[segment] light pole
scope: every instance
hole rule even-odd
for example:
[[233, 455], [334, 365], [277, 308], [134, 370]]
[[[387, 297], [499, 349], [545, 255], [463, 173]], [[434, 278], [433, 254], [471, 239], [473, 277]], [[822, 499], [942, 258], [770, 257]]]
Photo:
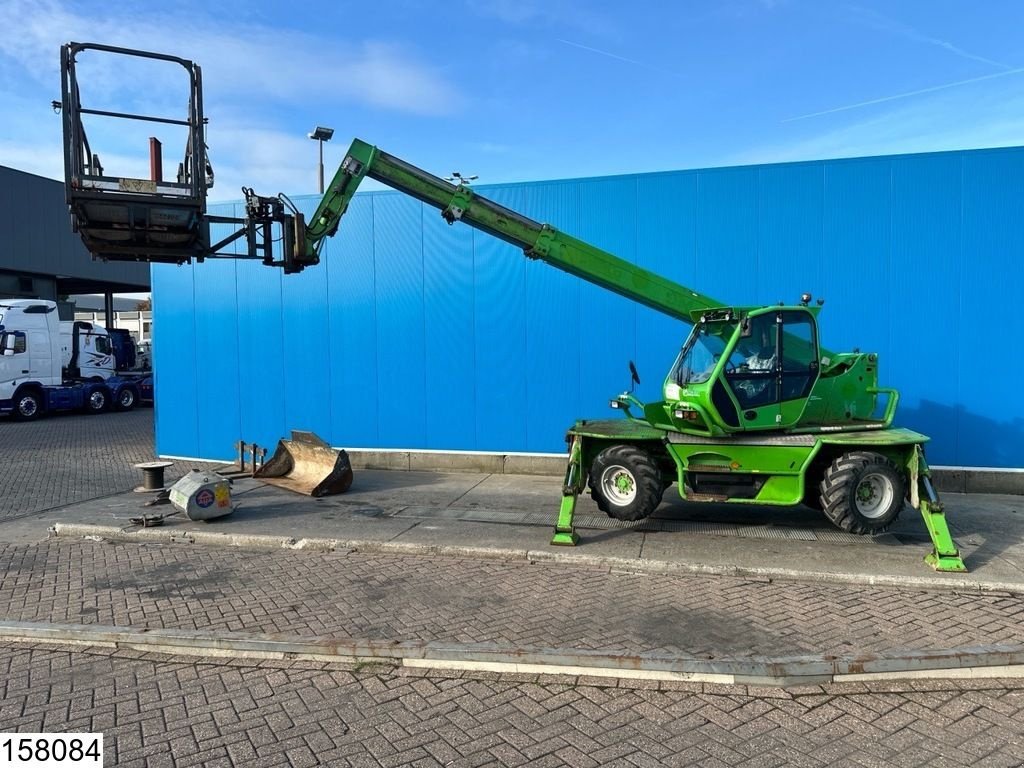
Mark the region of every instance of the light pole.
[[313, 132], [309, 133], [308, 137], [313, 140], [317, 140], [319, 145], [319, 155], [318, 178], [319, 182], [318, 189], [319, 193], [323, 195], [324, 189], [324, 175], [323, 152], [323, 145], [325, 141], [330, 141], [333, 136], [334, 129], [317, 125]]

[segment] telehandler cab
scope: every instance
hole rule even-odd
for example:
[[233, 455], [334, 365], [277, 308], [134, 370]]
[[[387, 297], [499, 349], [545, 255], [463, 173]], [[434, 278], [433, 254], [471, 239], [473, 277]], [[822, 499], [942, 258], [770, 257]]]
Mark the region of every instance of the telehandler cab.
[[[253, 258], [293, 274], [318, 263], [323, 242], [335, 234], [351, 199], [363, 178], [373, 178], [438, 209], [449, 225], [460, 221], [521, 248], [525, 254], [693, 326], [664, 381], [661, 400], [645, 403], [626, 391], [610, 401], [626, 418], [577, 421], [568, 431], [569, 460], [552, 544], [573, 545], [579, 540], [572, 524], [576, 501], [587, 486], [600, 509], [618, 520], [638, 521], [652, 514], [673, 482], [685, 501], [784, 506], [804, 504], [819, 509], [839, 528], [857, 534], [876, 534], [889, 528], [907, 501], [920, 511], [934, 546], [926, 560], [939, 571], [967, 570], [951, 537], [924, 456], [925, 435], [893, 426], [899, 393], [878, 385], [879, 358], [874, 353], [828, 351], [818, 344], [818, 319], [822, 305], [806, 294], [794, 305], [731, 306], [705, 296], [478, 195], [466, 182], [452, 184], [359, 140], [354, 141], [308, 223], [285, 196], [264, 197], [244, 188], [246, 215], [241, 218], [208, 216], [204, 204], [213, 173], [206, 154], [200, 68], [191, 61], [170, 56], [92, 44], [69, 43], [62, 47], [63, 111], [67, 196], [74, 227], [96, 259], [179, 263], [215, 258]], [[87, 50], [179, 63], [190, 74], [190, 101], [186, 120], [90, 110], [80, 103], [75, 59]], [[185, 154], [175, 181], [107, 176], [84, 135], [83, 114], [174, 123], [188, 130]], [[211, 222], [236, 224], [236, 232], [214, 244], [209, 240]], [[243, 254], [225, 253], [227, 244], [243, 240], [248, 246]]]

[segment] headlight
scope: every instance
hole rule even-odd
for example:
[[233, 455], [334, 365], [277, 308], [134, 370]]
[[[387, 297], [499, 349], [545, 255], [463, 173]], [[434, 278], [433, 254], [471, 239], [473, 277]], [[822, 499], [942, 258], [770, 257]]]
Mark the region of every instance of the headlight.
[[673, 382], [665, 385], [664, 394], [666, 400], [677, 401], [681, 399], [681, 387], [677, 384]]

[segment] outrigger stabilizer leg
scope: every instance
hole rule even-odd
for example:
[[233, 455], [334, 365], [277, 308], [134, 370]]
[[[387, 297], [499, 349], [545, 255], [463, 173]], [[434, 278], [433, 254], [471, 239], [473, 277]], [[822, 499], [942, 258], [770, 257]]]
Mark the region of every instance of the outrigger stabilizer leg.
[[937, 571], [944, 572], [966, 572], [967, 569], [949, 531], [942, 504], [931, 482], [929, 469], [926, 463], [920, 445], [916, 451], [917, 497], [918, 506], [933, 545], [933, 551], [924, 557], [925, 561]]
[[584, 476], [582, 464], [582, 438], [578, 435], [573, 437], [563, 488], [563, 492], [559, 514], [551, 544], [561, 546], [575, 546], [580, 538], [574, 529], [573, 518], [578, 495], [584, 490]]

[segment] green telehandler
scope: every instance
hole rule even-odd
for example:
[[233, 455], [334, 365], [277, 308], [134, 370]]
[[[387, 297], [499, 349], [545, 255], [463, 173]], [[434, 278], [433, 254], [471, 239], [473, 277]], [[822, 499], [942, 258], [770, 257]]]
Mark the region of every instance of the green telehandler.
[[[264, 197], [244, 188], [246, 216], [239, 218], [208, 216], [204, 199], [213, 174], [206, 155], [200, 68], [191, 61], [171, 56], [93, 44], [70, 43], [62, 47], [63, 111], [67, 196], [74, 226], [95, 258], [180, 263], [209, 258], [253, 258], [293, 274], [318, 263], [324, 241], [335, 234], [362, 179], [372, 178], [438, 209], [449, 225], [461, 222], [521, 248], [527, 255], [693, 326], [662, 384], [662, 399], [644, 404], [629, 390], [609, 401], [625, 418], [577, 421], [567, 432], [569, 458], [552, 545], [575, 545], [579, 539], [572, 523], [578, 496], [588, 488], [599, 508], [617, 520], [638, 521], [652, 514], [673, 482], [684, 501], [777, 506], [806, 505], [820, 510], [838, 528], [855, 534], [877, 534], [889, 528], [907, 502], [920, 511], [934, 547], [925, 560], [940, 572], [967, 570], [952, 539], [923, 453], [927, 436], [893, 425], [899, 397], [897, 390], [878, 386], [879, 359], [874, 353], [829, 351], [818, 344], [818, 320], [822, 307], [806, 293], [792, 305], [731, 306], [680, 285], [477, 194], [467, 182], [450, 183], [358, 139], [353, 142], [309, 221], [284, 196]], [[189, 137], [176, 182], [106, 176], [84, 133], [82, 115], [113, 113], [90, 110], [80, 103], [75, 67], [77, 56], [89, 50], [179, 63], [190, 74], [191, 95], [187, 120], [117, 113], [117, 117], [168, 122], [187, 127]], [[210, 223], [233, 223], [239, 228], [218, 242], [210, 241]], [[248, 246], [242, 254], [223, 252], [227, 244], [244, 240]], [[640, 379], [630, 363], [634, 383]]]

